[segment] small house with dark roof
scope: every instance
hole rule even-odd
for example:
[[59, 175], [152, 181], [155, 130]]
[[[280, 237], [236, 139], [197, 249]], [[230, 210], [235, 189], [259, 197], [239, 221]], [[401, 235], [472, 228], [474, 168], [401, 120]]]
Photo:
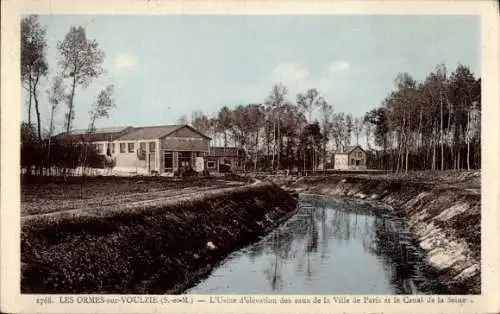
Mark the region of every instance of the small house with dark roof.
[[233, 170], [241, 168], [242, 163], [245, 158], [246, 154], [244, 150], [240, 148], [234, 147], [214, 147], [210, 147], [210, 151], [207, 157], [207, 167], [206, 167], [208, 171], [219, 172], [221, 171], [221, 167], [225, 167]]
[[366, 169], [366, 163], [367, 155], [365, 151], [358, 145], [345, 147], [341, 145], [334, 153], [334, 170], [357, 170]]

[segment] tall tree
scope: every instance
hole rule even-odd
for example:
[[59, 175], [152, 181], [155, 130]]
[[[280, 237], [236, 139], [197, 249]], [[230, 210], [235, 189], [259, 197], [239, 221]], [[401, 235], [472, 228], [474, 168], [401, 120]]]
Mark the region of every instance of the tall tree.
[[[459, 64], [456, 70], [451, 74], [449, 83], [451, 103], [454, 103], [454, 116], [452, 129], [453, 131], [453, 138], [452, 145], [456, 144], [460, 145], [460, 142], [465, 142], [467, 147], [466, 158], [467, 169], [470, 169], [470, 144], [477, 130], [477, 124], [479, 97], [477, 86], [478, 81], [474, 77], [469, 68], [463, 65]], [[455, 168], [460, 168], [461, 164], [460, 151], [459, 145], [454, 164]]]
[[312, 88], [308, 90], [307, 89], [306, 93], [297, 95], [297, 105], [303, 110], [307, 113], [308, 121], [310, 124], [313, 123], [312, 119], [312, 115], [314, 108], [318, 105], [318, 101], [320, 97], [321, 97], [319, 93], [315, 88]]
[[50, 159], [51, 143], [52, 138], [54, 131], [54, 116], [59, 104], [67, 98], [67, 96], [65, 92], [65, 88], [63, 80], [61, 76], [55, 76], [53, 80], [51, 87], [46, 91], [47, 93], [49, 104], [51, 105], [50, 112], [50, 117], [48, 135], [48, 141], [47, 158]]
[[365, 120], [363, 116], [362, 124], [362, 128], [363, 128], [365, 132], [366, 142], [366, 146], [368, 150], [371, 150], [371, 146], [370, 141], [372, 134], [373, 130], [373, 124], [370, 122]]
[[254, 171], [257, 171], [258, 152], [259, 138], [259, 134], [265, 123], [265, 111], [264, 107], [260, 104], [251, 104], [247, 106], [247, 120], [248, 126], [247, 131], [251, 133], [254, 138], [254, 141], [252, 141], [252, 149], [254, 157]]
[[359, 137], [361, 134], [363, 130], [363, 121], [361, 118], [357, 117], [354, 120], [354, 122], [353, 131], [356, 138], [356, 145], [359, 145]]
[[70, 93], [68, 99], [68, 110], [66, 116], [65, 127], [68, 133], [71, 129], [75, 114], [75, 91], [78, 86], [87, 87], [92, 80], [100, 76], [103, 72], [102, 64], [104, 57], [104, 53], [99, 47], [96, 41], [87, 38], [84, 27], [80, 26], [78, 27], [72, 26], [63, 40], [58, 42], [57, 46], [60, 56], [59, 64], [62, 69], [62, 74], [64, 78], [70, 80]]
[[28, 124], [31, 124], [31, 116], [32, 98], [35, 102], [35, 106], [37, 122], [37, 129], [38, 139], [41, 140], [41, 124], [38, 95], [38, 88], [41, 78], [46, 76], [48, 72], [48, 64], [46, 60], [46, 49], [47, 45], [45, 37], [46, 33], [46, 27], [42, 26], [39, 21], [38, 16], [34, 15], [29, 15], [31, 16], [24, 17], [21, 22], [21, 80], [25, 88], [29, 93], [28, 116]]
[[274, 165], [275, 155], [277, 155], [277, 165], [276, 169], [279, 170], [280, 166], [281, 143], [280, 124], [280, 116], [281, 108], [286, 102], [286, 97], [288, 90], [283, 84], [279, 83], [280, 84], [274, 84], [266, 100], [266, 105], [270, 108], [270, 112], [272, 116], [273, 124], [273, 148], [272, 167], [274, 171]]
[[317, 157], [314, 152], [320, 147], [323, 141], [323, 134], [321, 133], [321, 129], [317, 121], [307, 125], [301, 135], [301, 150], [305, 159], [304, 159], [303, 163], [311, 169], [315, 171], [317, 163]]
[[323, 131], [323, 145], [322, 150], [323, 164], [324, 170], [327, 162], [326, 158], [327, 152], [326, 154], [327, 149], [326, 148], [328, 143], [329, 137], [332, 131], [333, 127], [333, 120], [332, 122], [333, 114], [333, 109], [332, 105], [328, 104], [325, 99], [319, 99], [318, 103], [321, 110], [321, 127]]
[[352, 131], [353, 131], [354, 126], [352, 114], [351, 115], [350, 113], [345, 116], [345, 122], [343, 130], [343, 137], [344, 145], [347, 146], [351, 144]]
[[113, 95], [114, 89], [113, 85], [108, 85], [105, 89], [100, 91], [89, 113], [90, 117], [89, 129], [90, 133], [95, 131], [95, 122], [100, 119], [105, 118], [109, 118], [109, 114], [111, 109], [115, 108], [116, 106]]
[[191, 124], [198, 130], [204, 133], [206, 133], [210, 131], [211, 125], [210, 119], [201, 111], [195, 111], [192, 113], [191, 120]]
[[[309, 125], [313, 123], [313, 119], [312, 116], [313, 112], [316, 107], [321, 107], [320, 100], [325, 103], [320, 94], [315, 88], [308, 89], [305, 94], [297, 94], [297, 105], [306, 113], [307, 113]], [[313, 172], [315, 169], [315, 162], [311, 164]], [[316, 152], [314, 150], [313, 155], [315, 156]], [[316, 160], [314, 156], [314, 160]]]
[[390, 129], [388, 117], [388, 112], [384, 105], [385, 102], [383, 102], [382, 106], [378, 108], [372, 110], [365, 114], [364, 120], [374, 126], [374, 133], [375, 144], [383, 148], [383, 153], [382, 157], [379, 162], [379, 167], [385, 169], [389, 169], [389, 166], [387, 157], [387, 153], [389, 138], [389, 133]]
[[[113, 85], [109, 85], [103, 90], [101, 90], [91, 108], [89, 112], [89, 123], [88, 130], [86, 134], [86, 138], [83, 153], [82, 174], [86, 175], [85, 174], [87, 163], [87, 159], [89, 155], [89, 147], [91, 140], [90, 138], [95, 131], [95, 124], [97, 120], [104, 118], [109, 118], [110, 110], [116, 107], [113, 95]], [[86, 186], [86, 176], [85, 176], [82, 187], [81, 192], [83, 197], [85, 192], [84, 191], [84, 186]]]
[[218, 114], [217, 120], [218, 124], [218, 128], [217, 126], [218, 131], [223, 133], [224, 145], [224, 149], [228, 148], [227, 147], [228, 141], [228, 134], [227, 134], [233, 123], [233, 119], [231, 110], [226, 106], [222, 107]]
[[49, 104], [51, 105], [50, 110], [50, 117], [48, 134], [49, 138], [53, 135], [54, 131], [54, 117], [55, 113], [58, 108], [59, 104], [67, 99], [68, 95], [66, 93], [66, 87], [63, 80], [61, 76], [55, 76], [50, 87], [46, 92], [47, 92]]
[[283, 162], [289, 169], [298, 166], [298, 162], [300, 158], [300, 137], [307, 123], [302, 111], [292, 104], [286, 104], [282, 107], [282, 111], [280, 115], [281, 119], [280, 128], [280, 133], [283, 139], [286, 140], [286, 146], [284, 147]]
[[336, 149], [340, 149], [341, 146], [343, 142], [343, 137], [345, 126], [344, 128], [345, 120], [345, 115], [343, 112], [339, 112], [332, 115], [332, 127], [331, 132], [334, 142], [335, 140], [335, 145]]

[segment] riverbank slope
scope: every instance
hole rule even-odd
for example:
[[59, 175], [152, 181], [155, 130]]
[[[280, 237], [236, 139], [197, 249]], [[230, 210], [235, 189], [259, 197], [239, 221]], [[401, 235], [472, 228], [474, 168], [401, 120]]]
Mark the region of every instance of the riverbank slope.
[[418, 176], [372, 175], [359, 175], [351, 174], [322, 177], [267, 177], [267, 179], [285, 187], [302, 192], [334, 196], [350, 197], [386, 203], [391, 206], [396, 214], [405, 218], [420, 247], [426, 251], [427, 255], [426, 261], [437, 273], [441, 282], [446, 286], [449, 294], [481, 294], [481, 198], [479, 185], [480, 181], [479, 171], [459, 174], [444, 174], [437, 176], [422, 175]]
[[178, 198], [157, 200], [126, 206], [107, 207], [60, 211], [22, 217], [21, 236], [21, 293], [59, 293], [154, 294], [180, 293], [206, 274], [229, 253], [265, 234], [278, 225], [281, 221], [295, 212], [297, 200], [275, 185], [266, 182], [195, 193]]

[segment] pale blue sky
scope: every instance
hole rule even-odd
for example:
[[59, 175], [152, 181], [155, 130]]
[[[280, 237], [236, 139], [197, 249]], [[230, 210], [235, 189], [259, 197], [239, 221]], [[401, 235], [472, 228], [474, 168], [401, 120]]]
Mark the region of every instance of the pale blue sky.
[[[476, 75], [480, 76], [480, 18], [475, 16], [334, 16], [270, 16], [211, 16], [191, 15], [163, 16], [159, 15], [137, 16], [47, 16], [41, 16], [41, 23], [48, 26], [48, 57], [51, 78], [57, 70], [56, 42], [62, 40], [71, 26], [86, 26], [87, 36], [97, 41], [106, 54], [104, 65], [108, 72], [86, 89], [78, 88], [76, 96], [76, 111], [75, 128], [87, 128], [89, 107], [99, 90], [111, 83], [115, 85], [116, 107], [108, 120], [99, 121], [97, 126], [142, 125], [174, 124], [181, 115], [190, 115], [193, 110], [201, 110], [210, 115], [218, 111], [222, 105], [234, 106], [240, 104], [263, 102], [274, 82], [283, 82], [289, 89], [289, 99], [295, 101], [297, 92], [303, 92], [310, 87], [316, 87], [337, 111], [349, 112], [358, 117], [380, 103], [390, 90], [398, 72], [408, 72], [420, 81], [439, 63], [444, 63], [450, 71], [455, 69], [458, 63], [467, 64]], [[49, 107], [44, 93], [40, 93], [43, 124], [48, 125]], [[66, 108], [62, 107], [58, 110], [56, 132], [61, 130]], [[27, 120], [26, 101], [22, 106], [22, 119]]]

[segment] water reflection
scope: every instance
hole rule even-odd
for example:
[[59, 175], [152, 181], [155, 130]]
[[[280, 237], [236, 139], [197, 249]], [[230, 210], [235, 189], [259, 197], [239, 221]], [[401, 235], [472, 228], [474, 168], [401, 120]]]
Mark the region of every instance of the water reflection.
[[211, 276], [189, 291], [191, 293], [319, 293], [396, 294], [432, 292], [433, 285], [426, 285], [432, 290], [420, 291], [417, 286], [421, 283], [430, 281], [423, 277], [421, 252], [415, 247], [403, 222], [382, 210], [362, 202], [323, 197], [301, 196], [299, 212], [288, 221], [255, 244], [228, 258]]

